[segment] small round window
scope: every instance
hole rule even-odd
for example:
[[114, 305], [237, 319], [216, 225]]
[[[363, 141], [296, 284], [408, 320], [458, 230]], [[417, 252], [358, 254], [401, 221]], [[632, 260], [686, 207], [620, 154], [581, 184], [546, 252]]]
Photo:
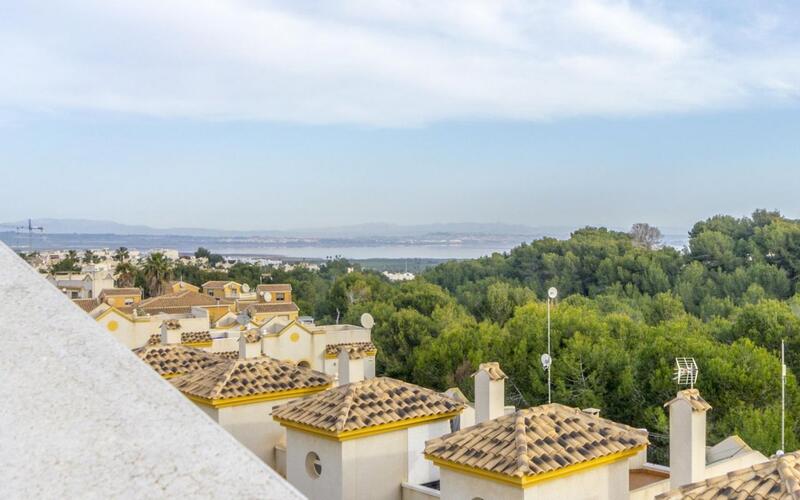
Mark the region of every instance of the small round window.
[[322, 467], [319, 455], [314, 452], [309, 452], [306, 457], [306, 468], [308, 473], [310, 477], [315, 478], [320, 477], [322, 471]]

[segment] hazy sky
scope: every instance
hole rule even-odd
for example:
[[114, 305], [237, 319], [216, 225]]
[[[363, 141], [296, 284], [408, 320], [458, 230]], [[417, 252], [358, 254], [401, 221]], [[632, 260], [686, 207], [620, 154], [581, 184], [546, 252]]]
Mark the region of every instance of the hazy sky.
[[477, 221], [556, 225], [600, 224], [623, 227], [640, 220], [677, 228], [719, 212], [743, 215], [758, 207], [775, 208], [800, 218], [800, 9], [795, 2], [684, 2], [392, 0], [276, 2], [237, 0], [35, 1], [0, 3], [0, 221], [34, 217], [93, 218], [160, 226], [197, 226], [240, 229], [326, 226], [378, 221], [404, 223]]

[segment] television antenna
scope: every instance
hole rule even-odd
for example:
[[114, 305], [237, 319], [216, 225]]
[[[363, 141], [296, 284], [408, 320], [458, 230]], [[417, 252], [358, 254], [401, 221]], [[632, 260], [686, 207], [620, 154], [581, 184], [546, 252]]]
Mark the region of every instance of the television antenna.
[[695, 360], [693, 357], [679, 357], [675, 359], [676, 366], [673, 378], [679, 385], [688, 385], [693, 388], [699, 374], [699, 370]]
[[552, 403], [551, 376], [552, 359], [551, 348], [551, 322], [550, 315], [551, 301], [555, 300], [558, 294], [557, 288], [553, 287], [548, 288], [547, 307], [547, 353], [541, 355], [541, 362], [545, 371], [547, 372], [548, 394], [548, 403]]
[[785, 393], [787, 369], [785, 362], [785, 344], [782, 338], [781, 345], [781, 417], [781, 449], [775, 453], [779, 456], [784, 454], [785, 446]]

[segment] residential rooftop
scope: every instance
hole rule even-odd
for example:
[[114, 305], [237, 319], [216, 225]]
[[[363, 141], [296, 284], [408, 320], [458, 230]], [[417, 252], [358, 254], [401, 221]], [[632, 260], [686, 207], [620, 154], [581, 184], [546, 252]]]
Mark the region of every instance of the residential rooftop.
[[0, 242], [0, 316], [3, 322], [3, 348], [0, 352], [4, 381], [0, 388], [3, 405], [0, 415], [0, 480], [4, 498], [120, 498], [134, 495], [143, 498], [246, 498], [299, 499], [303, 496], [204, 414], [88, 316], [9, 249]]

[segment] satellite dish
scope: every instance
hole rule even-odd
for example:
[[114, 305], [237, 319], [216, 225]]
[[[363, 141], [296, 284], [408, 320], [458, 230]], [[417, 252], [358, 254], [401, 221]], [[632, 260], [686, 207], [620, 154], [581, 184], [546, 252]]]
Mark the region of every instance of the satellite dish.
[[542, 353], [540, 360], [542, 365], [545, 370], [549, 370], [550, 365], [551, 366], [552, 361], [551, 356], [545, 353], [543, 355]]
[[246, 283], [242, 285], [242, 290], [244, 293], [248, 293], [250, 291], [250, 287], [249, 284]]
[[548, 290], [548, 297], [551, 299], [555, 299], [557, 296], [558, 292], [556, 288], [554, 287], [550, 287]]
[[271, 302], [272, 298], [272, 294], [269, 292], [265, 291], [264, 293], [263, 291], [263, 297], [266, 302]]
[[363, 328], [370, 329], [374, 326], [374, 319], [372, 315], [368, 313], [363, 313], [360, 318], [360, 322]]

